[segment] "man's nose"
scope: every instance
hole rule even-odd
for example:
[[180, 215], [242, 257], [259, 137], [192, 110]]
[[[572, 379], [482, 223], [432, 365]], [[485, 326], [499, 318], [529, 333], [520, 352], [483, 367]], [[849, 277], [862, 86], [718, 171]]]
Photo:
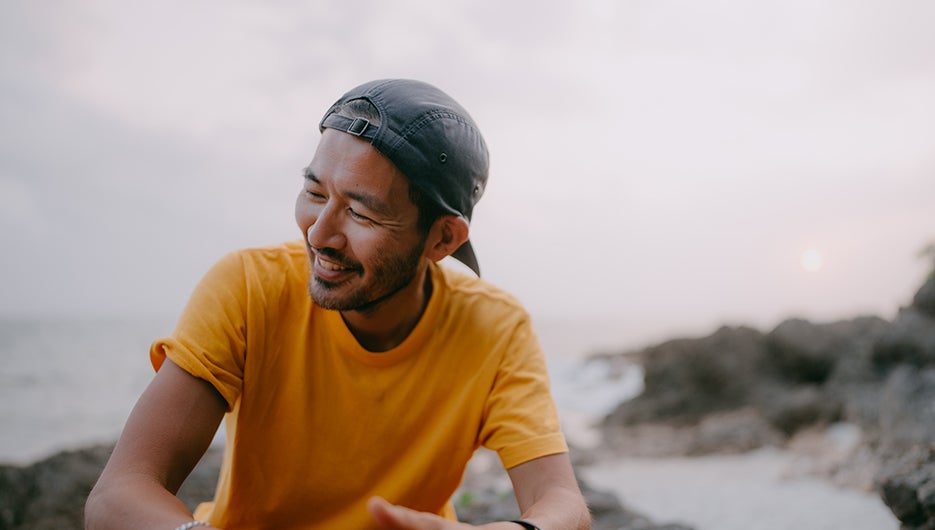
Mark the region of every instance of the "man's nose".
[[319, 214], [307, 230], [306, 234], [308, 244], [315, 248], [325, 248], [342, 249], [346, 244], [346, 238], [340, 225], [340, 212], [331, 206], [327, 206], [319, 212]]

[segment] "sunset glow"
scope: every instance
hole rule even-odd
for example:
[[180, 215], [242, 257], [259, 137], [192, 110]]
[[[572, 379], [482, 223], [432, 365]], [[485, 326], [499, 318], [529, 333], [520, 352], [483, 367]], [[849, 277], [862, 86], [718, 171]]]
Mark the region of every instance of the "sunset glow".
[[806, 272], [815, 273], [821, 270], [823, 266], [823, 258], [820, 252], [815, 249], [807, 249], [801, 254], [800, 259], [801, 266]]

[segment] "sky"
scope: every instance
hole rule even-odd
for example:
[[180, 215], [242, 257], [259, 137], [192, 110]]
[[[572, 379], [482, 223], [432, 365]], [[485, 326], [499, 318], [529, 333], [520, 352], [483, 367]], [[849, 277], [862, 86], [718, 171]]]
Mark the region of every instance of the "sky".
[[492, 1], [136, 2], [87, 0], [68, 2], [4, 2], [0, 17], [0, 316], [175, 316], [207, 267], [229, 250], [299, 238], [292, 211], [303, 169], [315, 151], [320, 116], [344, 91], [367, 80], [389, 77], [417, 78], [435, 84], [459, 100], [479, 123], [491, 152], [490, 182], [472, 221], [471, 234], [485, 278], [517, 296], [539, 321], [587, 321], [613, 327], [621, 335], [644, 338], [708, 332], [722, 324], [768, 328], [793, 315], [823, 321], [871, 313], [889, 318], [910, 299], [932, 264], [918, 254], [935, 236], [935, 4], [927, 0], [645, 1]]

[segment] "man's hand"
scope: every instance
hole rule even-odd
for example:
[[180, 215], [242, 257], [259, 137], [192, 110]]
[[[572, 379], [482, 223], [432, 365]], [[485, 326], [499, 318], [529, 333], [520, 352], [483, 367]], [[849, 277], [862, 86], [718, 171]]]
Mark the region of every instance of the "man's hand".
[[[470, 525], [449, 520], [432, 513], [421, 512], [404, 507], [392, 504], [379, 497], [372, 497], [366, 505], [371, 515], [381, 527], [390, 530], [452, 530], [476, 528]], [[480, 528], [492, 530], [498, 529], [507, 530], [520, 530], [520, 526], [509, 522], [500, 522], [484, 525]]]

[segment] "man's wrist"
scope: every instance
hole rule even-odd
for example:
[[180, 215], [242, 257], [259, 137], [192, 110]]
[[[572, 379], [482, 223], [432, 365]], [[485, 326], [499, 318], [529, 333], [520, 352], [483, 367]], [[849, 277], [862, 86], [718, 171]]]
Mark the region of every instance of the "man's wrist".
[[515, 523], [521, 526], [526, 530], [542, 530], [538, 526], [528, 521], [518, 519], [516, 520], [512, 520], [509, 522]]

